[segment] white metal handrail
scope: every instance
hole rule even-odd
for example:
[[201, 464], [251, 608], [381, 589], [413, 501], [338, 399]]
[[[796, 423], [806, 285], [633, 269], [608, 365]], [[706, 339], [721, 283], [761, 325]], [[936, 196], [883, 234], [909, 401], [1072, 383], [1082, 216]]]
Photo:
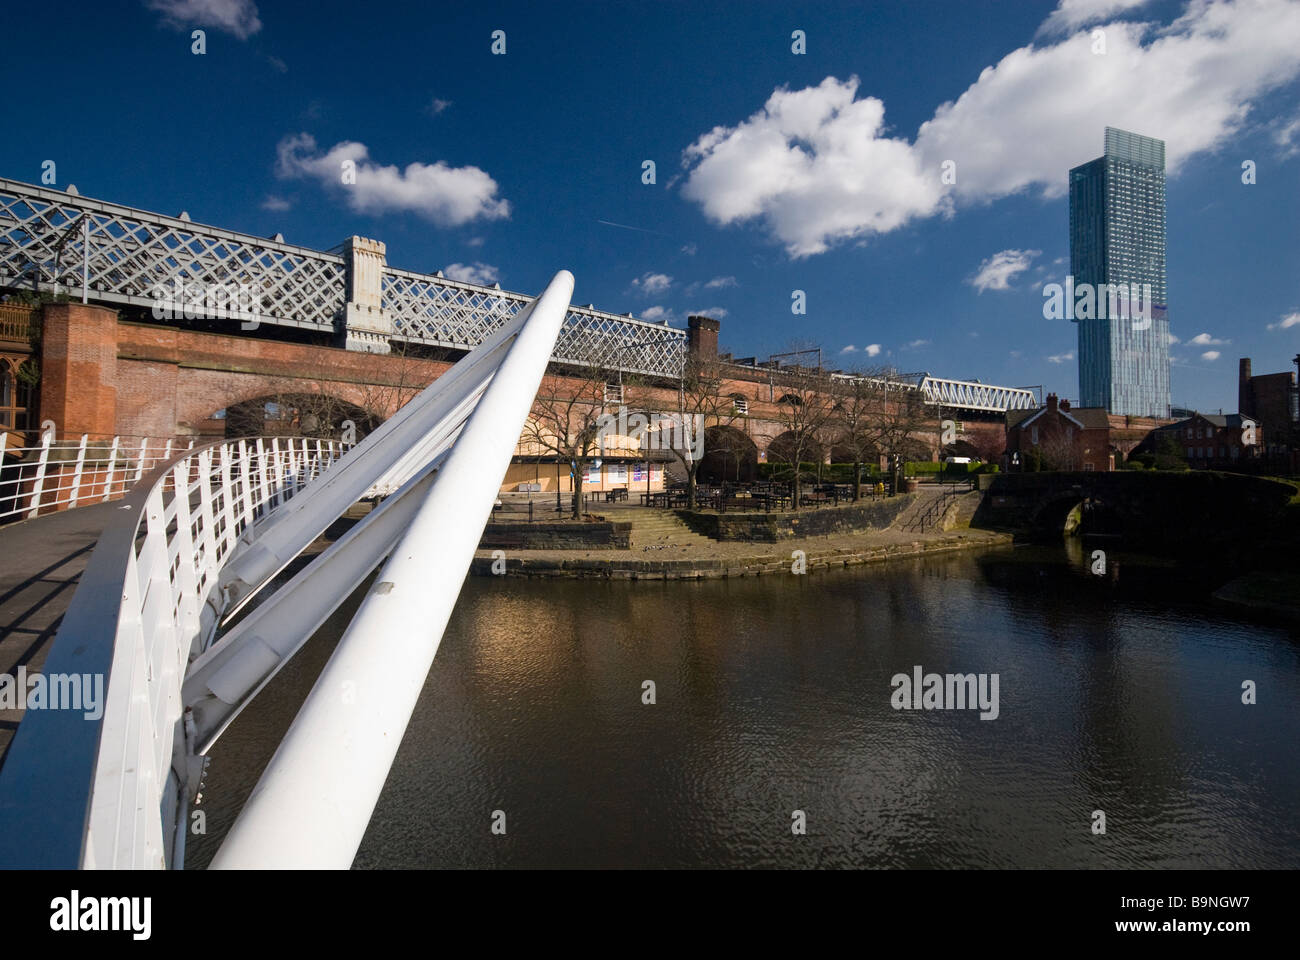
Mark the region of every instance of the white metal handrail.
[[0, 521], [18, 517], [30, 519], [48, 512], [119, 499], [149, 471], [182, 451], [194, 448], [194, 439], [113, 436], [109, 439], [91, 440], [86, 433], [77, 440], [55, 440], [52, 422], [48, 421], [36, 447], [9, 446], [10, 434], [0, 429]]
[[[32, 847], [16, 852], [0, 848], [0, 864], [75, 867], [161, 867], [182, 862], [187, 780], [181, 686], [188, 663], [210, 644], [220, 615], [219, 573], [260, 520], [322, 474], [346, 449], [339, 441], [293, 438], [217, 441], [188, 451], [155, 468], [127, 496], [120, 515], [103, 533], [61, 626], [45, 666], [45, 673], [107, 676], [102, 717], [97, 723], [66, 711], [35, 711], [25, 715], [0, 774], [0, 814], [11, 823], [4, 841], [19, 835]], [[78, 762], [94, 772], [78, 780]]]

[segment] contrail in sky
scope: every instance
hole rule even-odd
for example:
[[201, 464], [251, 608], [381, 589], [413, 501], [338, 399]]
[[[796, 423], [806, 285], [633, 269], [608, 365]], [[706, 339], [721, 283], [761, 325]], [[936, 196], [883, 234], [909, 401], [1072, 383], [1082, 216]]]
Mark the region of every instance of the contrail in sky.
[[598, 219], [598, 223], [615, 227], [666, 237], [670, 236], [669, 235], [656, 231], [618, 223]]

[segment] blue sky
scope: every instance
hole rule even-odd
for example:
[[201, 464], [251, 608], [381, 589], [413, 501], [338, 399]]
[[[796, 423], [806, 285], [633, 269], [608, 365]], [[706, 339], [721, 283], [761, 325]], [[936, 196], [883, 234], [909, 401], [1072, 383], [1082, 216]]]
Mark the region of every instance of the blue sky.
[[[390, 264], [536, 292], [562, 266], [577, 275], [576, 302], [682, 325], [691, 311], [720, 316], [723, 347], [744, 356], [819, 344], [833, 366], [873, 364], [1078, 395], [1074, 324], [1042, 319], [1043, 283], [1063, 280], [1068, 249], [1067, 168], [1100, 155], [1106, 123], [1168, 141], [1168, 257], [1174, 404], [1235, 410], [1237, 357], [1252, 356], [1256, 373], [1286, 370], [1300, 343], [1300, 0], [791, 3], [312, 3], [229, 0], [124, 0], [114, 4], [49, 2], [10, 8], [5, 17], [20, 34], [51, 41], [8, 45], [3, 69], [11, 104], [9, 135], [0, 139], [0, 175], [38, 183], [43, 160], [55, 160], [59, 188], [74, 182], [83, 194], [241, 230], [325, 249], [356, 233], [385, 241]], [[806, 291], [807, 315], [791, 314], [792, 290]], [[357, 184], [339, 183], [342, 160], [357, 164]], [[191, 53], [193, 28], [206, 30], [206, 54]], [[492, 31], [505, 30], [506, 54], [492, 55]], [[656, 183], [643, 184], [643, 161], [655, 161]], [[804, 31], [806, 53], [792, 52], [794, 30]], [[1255, 184], [1241, 182], [1244, 161], [1255, 164]]]

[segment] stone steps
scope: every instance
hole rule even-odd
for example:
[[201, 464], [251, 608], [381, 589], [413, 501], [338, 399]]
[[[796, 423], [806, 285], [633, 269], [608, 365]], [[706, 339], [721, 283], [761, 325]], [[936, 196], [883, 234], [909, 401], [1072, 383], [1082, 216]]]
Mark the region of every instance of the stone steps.
[[625, 521], [631, 523], [631, 549], [643, 551], [646, 547], [695, 546], [711, 545], [713, 540], [691, 530], [673, 514], [660, 511], [649, 511], [644, 508], [609, 505], [599, 512], [610, 521]]

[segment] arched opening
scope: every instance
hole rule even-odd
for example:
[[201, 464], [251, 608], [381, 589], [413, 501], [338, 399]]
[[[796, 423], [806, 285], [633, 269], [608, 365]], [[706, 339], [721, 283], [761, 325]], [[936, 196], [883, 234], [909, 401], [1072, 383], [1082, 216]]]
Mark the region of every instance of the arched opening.
[[353, 424], [352, 439], [359, 440], [383, 423], [382, 418], [349, 401], [323, 394], [281, 394], [243, 401], [216, 412], [209, 419], [209, 423], [224, 424], [224, 437], [229, 438], [256, 436], [276, 436], [338, 438], [349, 432], [345, 424]]
[[1041, 505], [1034, 515], [1033, 526], [1038, 533], [1049, 539], [1061, 537], [1081, 537], [1093, 535], [1111, 535], [1114, 528], [1111, 505], [1104, 500], [1081, 493], [1077, 490], [1053, 498]]
[[757, 478], [758, 449], [753, 440], [747, 435], [734, 427], [722, 425], [705, 428], [705, 451], [697, 476], [701, 482], [709, 483], [730, 482], [751, 482]]
[[897, 444], [894, 452], [899, 454], [904, 462], [923, 462], [930, 461], [932, 448], [920, 440], [909, 436], [904, 438]]
[[830, 459], [832, 463], [844, 463], [851, 464], [859, 461], [870, 466], [878, 466], [881, 458], [881, 453], [876, 446], [868, 444], [860, 448], [852, 444], [841, 443], [830, 446]]
[[798, 462], [819, 464], [824, 462], [826, 449], [821, 443], [814, 438], [806, 435], [801, 435], [794, 431], [786, 431], [773, 439], [768, 447], [768, 462], [792, 465]]

